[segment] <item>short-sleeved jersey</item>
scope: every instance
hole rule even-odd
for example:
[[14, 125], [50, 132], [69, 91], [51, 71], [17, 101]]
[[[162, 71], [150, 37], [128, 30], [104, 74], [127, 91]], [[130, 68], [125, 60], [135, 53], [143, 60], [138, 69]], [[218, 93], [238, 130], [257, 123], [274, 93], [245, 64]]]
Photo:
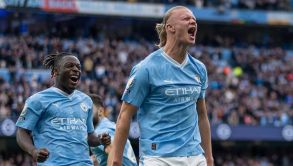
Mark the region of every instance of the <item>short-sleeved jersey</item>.
[[47, 148], [50, 152], [49, 157], [44, 163], [37, 163], [41, 166], [49, 166], [56, 165], [61, 166], [65, 165], [78, 166], [83, 165], [85, 166], [93, 164], [89, 157], [89, 147], [87, 141], [88, 133], [94, 132], [92, 117], [93, 103], [89, 96], [77, 90], [75, 90], [72, 94], [68, 95], [64, 92], [54, 87], [49, 88], [33, 95], [27, 99], [23, 110], [16, 124], [19, 127], [32, 131], [32, 135], [35, 147], [40, 148]]
[[205, 97], [205, 91], [208, 84], [206, 66], [198, 60], [187, 54], [184, 62], [180, 64], [174, 60], [161, 49], [159, 49], [151, 54], [133, 68], [130, 75], [126, 88], [122, 97], [122, 100], [139, 108], [138, 115], [138, 121], [141, 133], [140, 138], [140, 156], [151, 156], [172, 157], [189, 156], [201, 154], [203, 150], [200, 145], [201, 139], [198, 124], [198, 116], [196, 108], [196, 101]]
[[[95, 130], [95, 134], [98, 135], [103, 133], [107, 133], [111, 136], [112, 142], [113, 142], [116, 126], [115, 128], [115, 123], [111, 122], [109, 119], [105, 118], [103, 118], [97, 126]], [[129, 140], [127, 140], [124, 150], [123, 155], [123, 160], [122, 165], [125, 166], [137, 166], [135, 155]], [[93, 153], [96, 157], [99, 164], [99, 166], [106, 166], [107, 164], [108, 155], [104, 152], [104, 147], [105, 146], [101, 145], [96, 147], [91, 147], [91, 149]]]

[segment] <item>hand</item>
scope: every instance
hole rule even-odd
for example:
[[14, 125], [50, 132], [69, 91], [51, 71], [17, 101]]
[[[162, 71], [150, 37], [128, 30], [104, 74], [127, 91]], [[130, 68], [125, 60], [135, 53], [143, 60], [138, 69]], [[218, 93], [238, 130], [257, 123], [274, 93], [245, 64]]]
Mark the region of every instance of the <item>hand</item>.
[[45, 148], [42, 148], [38, 149], [34, 149], [32, 152], [32, 157], [35, 162], [43, 162], [47, 160], [49, 156], [49, 151]]
[[106, 146], [111, 144], [111, 138], [109, 134], [105, 133], [104, 133], [100, 135], [99, 134], [100, 141], [102, 145]]

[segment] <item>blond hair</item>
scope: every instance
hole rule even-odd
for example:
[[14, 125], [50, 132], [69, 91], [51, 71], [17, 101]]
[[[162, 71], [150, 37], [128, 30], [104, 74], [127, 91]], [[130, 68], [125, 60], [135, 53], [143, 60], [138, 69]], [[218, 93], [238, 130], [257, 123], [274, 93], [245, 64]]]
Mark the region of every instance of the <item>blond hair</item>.
[[163, 21], [161, 23], [157, 23], [156, 26], [156, 31], [158, 35], [160, 41], [159, 44], [156, 45], [161, 48], [162, 47], [164, 47], [167, 41], [167, 33], [165, 27], [167, 22], [171, 15], [173, 11], [178, 9], [185, 8], [187, 7], [181, 6], [176, 6], [171, 8], [165, 13], [165, 14], [163, 18]]

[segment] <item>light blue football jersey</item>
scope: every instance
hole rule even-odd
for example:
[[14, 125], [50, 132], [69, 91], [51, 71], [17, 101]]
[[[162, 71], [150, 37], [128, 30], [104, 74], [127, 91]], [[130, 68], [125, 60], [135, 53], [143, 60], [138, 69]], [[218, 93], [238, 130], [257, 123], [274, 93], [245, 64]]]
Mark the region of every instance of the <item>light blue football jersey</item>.
[[91, 98], [76, 89], [72, 94], [68, 95], [64, 92], [54, 87], [49, 88], [33, 95], [27, 99], [23, 110], [16, 124], [19, 127], [27, 129], [32, 131], [32, 135], [35, 147], [40, 148], [47, 148], [50, 152], [49, 157], [44, 163], [37, 163], [41, 166], [50, 166], [54, 165], [63, 166], [81, 166], [79, 165], [88, 166], [93, 165], [89, 155], [89, 147], [87, 141], [88, 133], [94, 132], [92, 117], [93, 104]]
[[[98, 135], [104, 133], [108, 133], [111, 137], [113, 143], [114, 136], [116, 127], [115, 124], [108, 119], [107, 118], [103, 118], [97, 126], [95, 130], [95, 134]], [[136, 158], [129, 140], [128, 139], [124, 149], [123, 156], [123, 160], [122, 165], [125, 166], [137, 166]], [[97, 147], [91, 147], [91, 149], [93, 153], [96, 157], [99, 164], [99, 166], [106, 166], [107, 164], [108, 155], [104, 152], [104, 147], [105, 146], [101, 145]]]
[[203, 149], [200, 145], [201, 141], [200, 133], [198, 125], [198, 116], [196, 108], [196, 100], [205, 98], [205, 91], [208, 85], [208, 79], [205, 65], [198, 60], [187, 54], [186, 58], [182, 64], [180, 64], [167, 55], [162, 49], [158, 49], [143, 60], [132, 69], [126, 88], [122, 97], [122, 100], [139, 108], [137, 116], [141, 133], [140, 138], [140, 157], [147, 156], [174, 157], [199, 155], [203, 153]]

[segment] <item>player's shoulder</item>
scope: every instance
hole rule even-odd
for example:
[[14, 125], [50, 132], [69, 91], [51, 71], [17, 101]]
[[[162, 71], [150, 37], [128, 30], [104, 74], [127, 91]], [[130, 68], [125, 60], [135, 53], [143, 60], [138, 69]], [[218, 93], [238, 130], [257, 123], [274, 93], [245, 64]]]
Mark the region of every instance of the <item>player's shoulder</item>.
[[75, 93], [74, 95], [77, 96], [83, 100], [88, 100], [86, 101], [92, 102], [92, 101], [89, 95], [79, 90], [75, 90], [74, 94]]
[[163, 56], [161, 56], [162, 52], [162, 49], [159, 49], [151, 53], [145, 58], [138, 63], [138, 64], [133, 67], [134, 70], [143, 69], [149, 69], [155, 66], [160, 62], [160, 58]]
[[50, 88], [43, 90], [36, 93], [32, 95], [26, 99], [26, 103], [32, 105], [40, 105], [38, 106], [43, 105], [41, 104], [45, 101], [48, 101], [48, 97], [50, 97], [51, 92], [52, 94], [52, 89]]
[[206, 70], [206, 68], [205, 64], [196, 58], [195, 58], [189, 54], [188, 53], [188, 57], [192, 65], [193, 65], [202, 69], [202, 70]]
[[114, 122], [110, 121], [109, 119], [105, 117], [106, 118], [101, 119], [100, 123], [95, 127], [95, 133], [98, 134], [104, 133], [108, 133], [112, 136], [114, 136], [114, 134], [116, 127], [114, 126], [116, 126]]
[[109, 120], [108, 118], [104, 117], [105, 118], [101, 119], [101, 121], [99, 125], [99, 127], [104, 128], [114, 128], [115, 130], [115, 123]]

